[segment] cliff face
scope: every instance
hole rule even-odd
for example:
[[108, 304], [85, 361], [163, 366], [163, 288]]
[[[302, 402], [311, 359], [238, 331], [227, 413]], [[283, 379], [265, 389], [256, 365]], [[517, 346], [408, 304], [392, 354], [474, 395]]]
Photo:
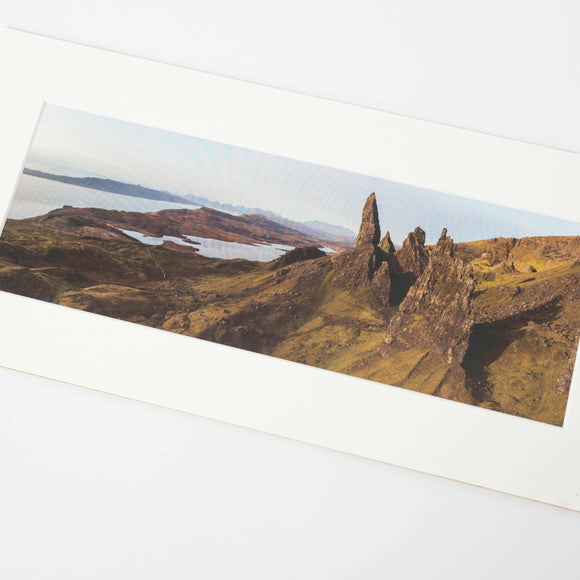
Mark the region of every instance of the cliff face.
[[473, 323], [472, 304], [474, 281], [472, 268], [453, 256], [452, 243], [434, 247], [426, 267], [415, 283], [411, 287], [388, 327], [384, 339], [383, 356], [389, 356], [389, 346], [398, 344], [410, 348], [418, 347], [428, 351], [435, 351], [442, 355], [449, 364], [461, 364], [467, 348], [471, 329]]

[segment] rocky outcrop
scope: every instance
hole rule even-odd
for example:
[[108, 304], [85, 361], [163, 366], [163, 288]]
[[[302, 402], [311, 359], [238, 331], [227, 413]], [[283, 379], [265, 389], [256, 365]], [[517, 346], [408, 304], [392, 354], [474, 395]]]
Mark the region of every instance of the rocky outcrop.
[[540, 264], [545, 261], [555, 262], [576, 260], [580, 254], [580, 236], [560, 236], [542, 237], [538, 237], [515, 239], [509, 254], [509, 260], [515, 262], [517, 267], [518, 263], [526, 263], [532, 257]]
[[[400, 250], [396, 250], [388, 231], [380, 241], [380, 227], [376, 197], [373, 192], [367, 199], [363, 208], [361, 225], [355, 248], [340, 253], [332, 257], [333, 285], [349, 290], [360, 288], [370, 288], [383, 306], [395, 306], [401, 303], [409, 290], [425, 270], [429, 262], [429, 252], [425, 246], [426, 235], [422, 227], [416, 227], [405, 240]], [[451, 253], [453, 246], [453, 240], [447, 237], [447, 231], [445, 228], [437, 245]]]
[[371, 289], [376, 297], [384, 306], [388, 306], [391, 301], [393, 280], [394, 276], [392, 268], [389, 264], [388, 260], [381, 262], [379, 268], [374, 273], [370, 285]]
[[375, 193], [372, 193], [367, 199], [363, 209], [361, 225], [356, 241], [356, 247], [367, 245], [367, 244], [378, 245], [380, 240], [380, 227]]
[[394, 253], [397, 251], [396, 250], [392, 241], [390, 237], [390, 233], [388, 230], [385, 235], [381, 241], [380, 240], [379, 246], [384, 252], [389, 253]]
[[436, 244], [436, 248], [440, 248], [442, 247], [447, 249], [450, 253], [454, 253], [454, 244], [453, 239], [447, 236], [447, 228], [443, 228], [442, 232], [438, 241]]
[[403, 274], [408, 280], [410, 284], [419, 278], [429, 263], [429, 254], [425, 246], [425, 232], [421, 227], [417, 227], [414, 231], [409, 233], [402, 246], [396, 253], [397, 260]]
[[468, 242], [464, 242], [455, 244], [454, 251], [456, 256], [462, 258], [464, 262], [480, 260], [485, 261], [487, 265], [492, 266], [505, 262], [517, 240], [514, 238], [493, 238], [488, 240], [483, 240], [475, 244]]
[[[416, 227], [405, 240], [401, 248], [397, 252], [388, 231], [380, 240], [380, 226], [375, 192], [367, 198], [363, 209], [361, 225], [355, 248], [340, 253], [332, 257], [332, 265], [334, 273], [333, 282], [335, 286], [351, 290], [358, 288], [370, 288], [382, 304], [394, 306], [400, 304], [409, 290], [425, 270], [429, 262], [429, 252], [425, 245], [426, 235], [422, 227]], [[447, 237], [447, 230], [444, 229], [438, 244], [450, 253], [453, 248], [453, 240]]]
[[272, 264], [272, 269], [277, 269], [285, 267], [298, 262], [326, 257], [326, 253], [315, 246], [307, 246], [305, 247], [299, 247], [289, 251], [276, 260]]
[[453, 255], [452, 242], [445, 242], [435, 247], [427, 266], [417, 281], [410, 289], [399, 307], [399, 311], [391, 321], [385, 334], [382, 355], [388, 355], [390, 345], [398, 345], [407, 348], [419, 348], [428, 352], [436, 351], [445, 358], [448, 364], [460, 364], [467, 349], [473, 320], [471, 305], [474, 287], [473, 271], [470, 265], [465, 265], [462, 260]]
[[332, 284], [336, 287], [352, 290], [359, 288], [367, 288], [371, 290], [382, 305], [386, 306], [390, 303], [392, 282], [397, 268], [393, 259], [394, 246], [393, 246], [388, 232], [380, 244], [380, 226], [375, 193], [371, 193], [367, 199], [363, 210], [361, 225], [355, 248], [341, 252], [333, 256], [331, 261], [333, 274]]
[[474, 316], [477, 323], [492, 323], [517, 317], [525, 318], [536, 312], [547, 312], [563, 304], [580, 301], [580, 273], [571, 272], [554, 278], [538, 281], [530, 285], [531, 280], [523, 281], [521, 285], [511, 285], [499, 286], [488, 289], [476, 302], [474, 306]]
[[382, 304], [387, 305], [389, 301], [391, 285], [391, 270], [385, 253], [376, 245], [369, 244], [364, 246], [341, 252], [333, 256], [331, 261], [333, 272], [333, 285], [348, 290], [354, 290], [358, 288], [367, 288], [372, 290]]

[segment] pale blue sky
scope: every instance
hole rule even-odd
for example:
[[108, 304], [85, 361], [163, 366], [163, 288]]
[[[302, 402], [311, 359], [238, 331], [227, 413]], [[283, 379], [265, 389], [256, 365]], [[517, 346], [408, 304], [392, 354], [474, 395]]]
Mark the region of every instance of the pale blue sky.
[[420, 225], [427, 233], [427, 243], [434, 243], [444, 226], [456, 241], [483, 239], [499, 236], [520, 237], [538, 235], [580, 235], [580, 224], [490, 204], [259, 152], [54, 106], [48, 104], [43, 112], [25, 165], [30, 168], [79, 177], [90, 176], [114, 179], [180, 194], [196, 194], [218, 201], [271, 210], [293, 220], [320, 220], [347, 227], [357, 233], [364, 201], [370, 192], [376, 192], [383, 232], [389, 229], [395, 243], [400, 244], [409, 231]]

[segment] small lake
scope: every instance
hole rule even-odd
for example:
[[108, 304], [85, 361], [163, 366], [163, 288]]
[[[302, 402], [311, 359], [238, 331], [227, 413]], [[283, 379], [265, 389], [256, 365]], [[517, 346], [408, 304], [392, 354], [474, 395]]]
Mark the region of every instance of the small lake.
[[[97, 208], [121, 211], [152, 212], [168, 209], [195, 209], [202, 206], [174, 203], [127, 196], [73, 185], [29, 175], [22, 174], [21, 178], [7, 217], [11, 219], [23, 219], [39, 216], [67, 205], [80, 208]], [[201, 255], [210, 258], [233, 259], [241, 258], [247, 260], [267, 262], [276, 259], [295, 247], [279, 244], [246, 244], [192, 236], [183, 236], [190, 241], [174, 236], [152, 237], [135, 231], [121, 230], [127, 235], [145, 244], [152, 245], [161, 245], [166, 240], [182, 245], [195, 247]], [[323, 247], [322, 250], [328, 253], [335, 253], [331, 248]]]
[[123, 211], [146, 212], [154, 212], [166, 209], [195, 209], [201, 206], [174, 203], [127, 196], [73, 185], [29, 175], [22, 174], [18, 187], [7, 217], [11, 219], [21, 219], [39, 216], [67, 205], [79, 208], [96, 208]]
[[151, 245], [160, 245], [167, 241], [186, 246], [190, 246], [197, 249], [200, 255], [211, 258], [230, 259], [242, 259], [265, 262], [271, 261], [279, 257], [288, 251], [294, 249], [294, 247], [280, 244], [246, 244], [234, 242], [230, 242], [213, 239], [187, 235], [185, 236], [189, 241], [173, 236], [153, 237], [134, 231], [121, 229], [120, 231], [144, 244]]

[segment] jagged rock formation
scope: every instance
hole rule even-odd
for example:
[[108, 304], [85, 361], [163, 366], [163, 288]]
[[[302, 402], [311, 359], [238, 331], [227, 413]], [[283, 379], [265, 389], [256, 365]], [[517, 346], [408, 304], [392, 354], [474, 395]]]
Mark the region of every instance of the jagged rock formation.
[[[405, 240], [401, 249], [396, 250], [388, 231], [380, 242], [380, 224], [375, 193], [371, 193], [366, 201], [363, 210], [360, 230], [355, 248], [333, 256], [332, 263], [334, 274], [333, 285], [350, 290], [363, 287], [371, 289], [381, 304], [385, 306], [400, 304], [410, 288], [422, 274], [429, 262], [429, 252], [425, 246], [426, 235], [422, 227], [416, 227]], [[441, 243], [447, 245], [453, 241], [445, 235]]]
[[[376, 197], [373, 192], [367, 199], [364, 206], [361, 225], [356, 247], [338, 254], [332, 257], [333, 283], [336, 287], [352, 290], [359, 288], [369, 288], [383, 306], [395, 306], [401, 303], [409, 290], [425, 270], [429, 262], [429, 252], [425, 246], [426, 235], [422, 227], [416, 227], [405, 240], [401, 249], [396, 251], [388, 230], [380, 243], [380, 225]], [[453, 241], [446, 236], [447, 231], [445, 228], [438, 244], [451, 252]]]
[[393, 255], [396, 251], [396, 250], [390, 236], [390, 232], [388, 230], [385, 235], [379, 244], [379, 246], [384, 252], [389, 253], [393, 253]]
[[424, 246], [426, 239], [426, 235], [424, 230], [419, 226], [417, 226], [413, 232], [416, 238], [420, 245], [424, 247]]
[[446, 241], [434, 248], [427, 266], [417, 281], [410, 289], [400, 306], [398, 312], [391, 321], [385, 334], [382, 355], [388, 355], [389, 346], [398, 344], [408, 348], [419, 348], [428, 352], [437, 352], [444, 357], [448, 364], [460, 364], [468, 346], [470, 330], [473, 323], [471, 303], [474, 287], [473, 271], [471, 265], [465, 265], [461, 259], [453, 256], [452, 241]]
[[393, 253], [392, 250], [388, 255], [390, 259], [391, 271], [391, 284], [390, 303], [397, 305], [403, 300], [409, 289], [416, 281], [425, 269], [429, 261], [429, 253], [425, 246], [425, 232], [418, 226], [414, 231], [409, 233], [401, 248]]
[[429, 261], [429, 254], [425, 246], [425, 232], [418, 226], [414, 231], [409, 233], [407, 238], [404, 241], [401, 249], [396, 252], [397, 261], [400, 266], [402, 274], [411, 284], [415, 282], [426, 268]]
[[378, 300], [383, 306], [389, 305], [391, 298], [391, 289], [397, 268], [394, 258], [394, 248], [388, 232], [380, 243], [380, 225], [375, 193], [371, 193], [367, 199], [363, 211], [361, 225], [355, 248], [339, 253], [332, 257], [333, 279], [333, 285], [348, 290], [354, 290], [358, 288], [370, 288]]
[[358, 288], [370, 288], [383, 305], [389, 304], [391, 285], [391, 270], [389, 266], [387, 255], [377, 245], [369, 244], [368, 245], [341, 252], [332, 257], [331, 261], [333, 272], [333, 286], [353, 291]]
[[436, 244], [436, 247], [444, 247], [449, 248], [449, 253], [454, 253], [454, 244], [453, 239], [447, 236], [447, 228], [443, 228], [442, 232], [439, 239]]
[[363, 246], [369, 244], [378, 245], [380, 240], [380, 227], [375, 193], [372, 193], [367, 199], [363, 209], [361, 225], [356, 241], [356, 247]]

